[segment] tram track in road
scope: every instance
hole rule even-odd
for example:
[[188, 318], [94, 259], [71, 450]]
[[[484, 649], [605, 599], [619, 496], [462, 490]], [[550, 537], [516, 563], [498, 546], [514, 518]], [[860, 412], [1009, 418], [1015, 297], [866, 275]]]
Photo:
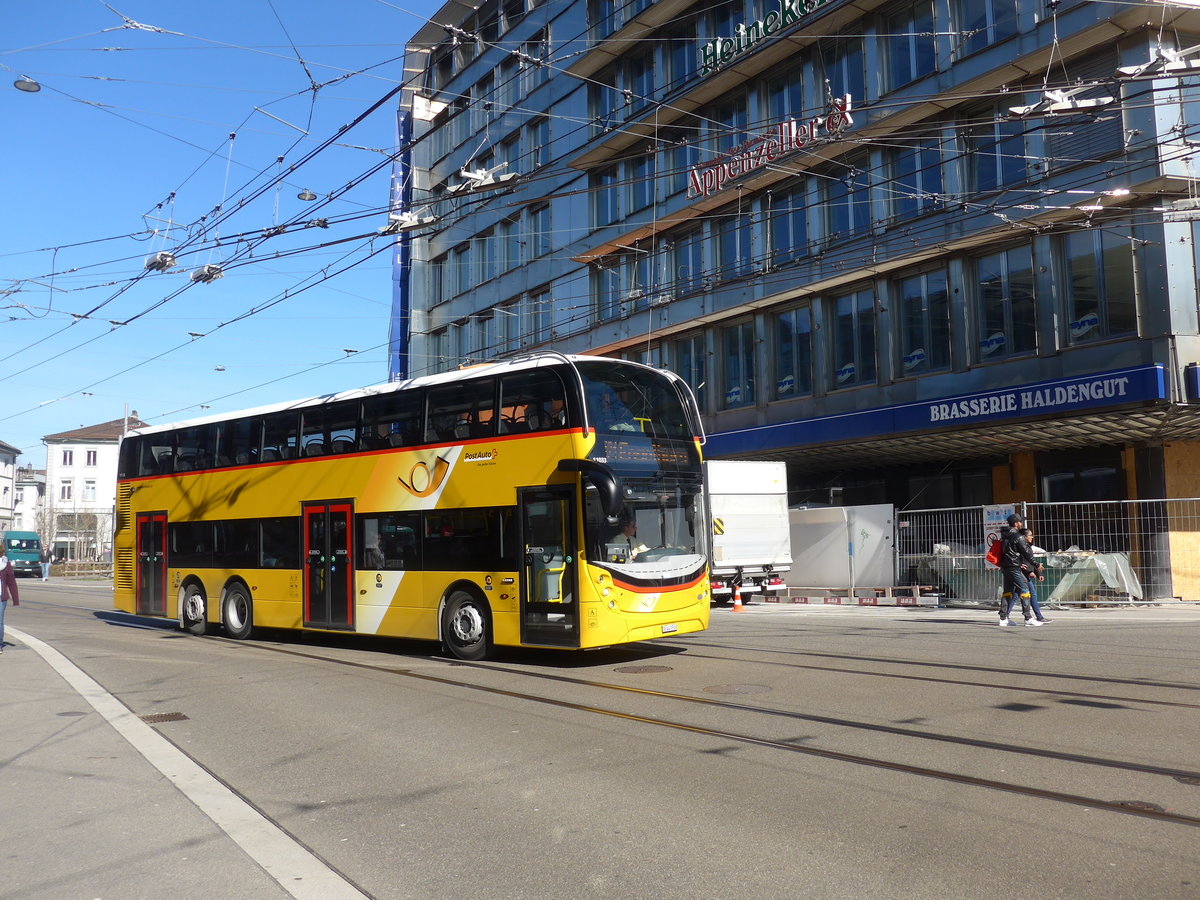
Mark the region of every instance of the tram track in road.
[[[1169, 824], [1200, 827], [1200, 818], [1144, 803], [1116, 801], [1014, 783], [866, 755], [802, 745], [786, 741], [542, 695], [366, 661], [350, 660], [309, 651], [215, 638], [242, 647], [390, 674], [410, 679], [499, 696], [731, 741], [751, 746], [895, 772], [1082, 807], [1150, 819]], [[796, 720], [852, 728], [1009, 753], [1033, 755], [1039, 758], [1116, 769], [1126, 772], [1200, 781], [1200, 772], [994, 742], [791, 711], [540, 672], [532, 672], [489, 663], [453, 661], [430, 657], [429, 661], [452, 666], [594, 688]]]
[[[1056, 688], [1016, 686], [1012, 684], [886, 672], [840, 666], [807, 664], [788, 660], [754, 659], [756, 664], [835, 674], [848, 674], [940, 684], [1069, 697], [1097, 701], [1131, 703], [1194, 709], [1200, 710], [1200, 703], [1177, 700], [1161, 700], [1118, 695], [1071, 691]], [[931, 661], [816, 653], [809, 651], [779, 650], [756, 648], [730, 648], [746, 653], [775, 655], [784, 654], [857, 661], [865, 663], [970, 671], [1009, 677], [1027, 677], [1101, 683], [1166, 690], [1200, 691], [1200, 685], [1117, 678], [954, 663], [940, 663]], [[723, 645], [674, 644], [659, 642], [660, 647], [668, 646], [680, 650], [686, 649], [690, 658], [730, 662], [751, 662], [748, 658], [696, 652], [696, 645], [717, 647]], [[642, 650], [642, 657], [648, 659], [660, 657], [661, 652]]]
[[[376, 660], [351, 659], [313, 649], [239, 641], [210, 634], [206, 640], [218, 641], [242, 651], [268, 652], [463, 689], [731, 741], [745, 745], [923, 777], [1186, 826], [1200, 827], [1200, 818], [1146, 804], [1110, 800], [1013, 783], [879, 757], [822, 748], [679, 720], [553, 697], [380, 663]], [[712, 708], [965, 747], [1116, 770], [1132, 774], [1168, 777], [1187, 783], [1200, 782], [1200, 772], [1129, 761], [958, 736], [893, 725], [842, 718], [645, 688], [549, 672], [534, 672], [491, 662], [466, 662], [446, 660], [431, 656], [421, 661], [473, 670]], [[95, 609], [58, 606], [55, 612], [96, 615]], [[907, 675], [911, 678], [975, 687], [977, 683]], [[1093, 697], [1097, 695], [1039, 689], [1038, 693]], [[1123, 697], [1124, 702], [1149, 703], [1153, 701]], [[841, 668], [818, 667], [839, 674]], [[135, 623], [139, 617], [123, 615]], [[702, 658], [729, 659], [710, 655]], [[988, 682], [977, 686], [996, 687]]]

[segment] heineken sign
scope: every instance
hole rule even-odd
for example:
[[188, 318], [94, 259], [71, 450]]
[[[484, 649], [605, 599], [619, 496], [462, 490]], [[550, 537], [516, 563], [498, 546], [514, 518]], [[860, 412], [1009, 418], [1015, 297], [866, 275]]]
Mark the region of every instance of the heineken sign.
[[699, 164], [689, 170], [688, 197], [710, 196], [718, 192], [729, 182], [763, 167], [785, 155], [801, 149], [818, 140], [835, 138], [854, 123], [851, 114], [851, 95], [832, 99], [829, 113], [823, 117], [813, 117], [805, 121], [792, 120], [780, 123], [769, 130], [765, 135], [754, 138], [723, 154], [713, 161]]
[[833, 0], [779, 0], [779, 9], [768, 12], [764, 17], [749, 24], [737, 24], [734, 37], [714, 39], [700, 48], [699, 74], [703, 78], [740, 56], [748, 52], [759, 44], [831, 2]]

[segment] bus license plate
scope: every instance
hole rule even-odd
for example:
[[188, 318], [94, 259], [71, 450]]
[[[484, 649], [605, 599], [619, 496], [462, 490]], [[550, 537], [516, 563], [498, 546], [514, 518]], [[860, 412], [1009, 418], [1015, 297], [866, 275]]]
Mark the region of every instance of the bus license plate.
[[666, 634], [673, 633], [677, 631], [677, 624], [671, 623], [673, 624], [664, 624], [662, 627], [662, 633]]

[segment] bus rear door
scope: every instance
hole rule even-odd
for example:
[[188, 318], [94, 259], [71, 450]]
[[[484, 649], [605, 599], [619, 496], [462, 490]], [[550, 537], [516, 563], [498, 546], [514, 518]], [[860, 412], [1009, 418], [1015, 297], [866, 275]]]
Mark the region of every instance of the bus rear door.
[[524, 554], [520, 586], [522, 643], [568, 647], [579, 647], [579, 620], [576, 583], [574, 489], [568, 486], [523, 489], [519, 495], [521, 539]]
[[354, 607], [351, 534], [352, 508], [349, 502], [308, 503], [303, 506], [304, 548], [304, 626], [337, 629], [354, 629]]
[[167, 517], [165, 512], [138, 514], [136, 522], [137, 558], [138, 562], [136, 592], [136, 613], [141, 615], [165, 616], [165, 594], [167, 581], [166, 527]]

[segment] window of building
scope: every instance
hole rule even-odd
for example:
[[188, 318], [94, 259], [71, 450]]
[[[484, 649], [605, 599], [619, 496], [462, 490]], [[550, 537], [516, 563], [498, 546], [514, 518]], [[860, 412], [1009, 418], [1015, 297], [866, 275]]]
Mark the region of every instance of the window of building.
[[876, 382], [876, 326], [874, 296], [872, 289], [864, 289], [835, 299], [830, 302], [831, 318], [831, 354], [833, 386], [839, 388]]
[[880, 26], [885, 48], [885, 64], [884, 71], [885, 91], [894, 90], [934, 72], [936, 68], [935, 26], [932, 0], [916, 0], [895, 8], [884, 15]]
[[651, 297], [659, 292], [655, 271], [656, 254], [644, 251], [635, 245], [636, 252], [627, 255], [624, 264], [626, 272], [625, 313], [629, 314], [647, 308]]
[[783, 265], [807, 254], [807, 206], [804, 184], [786, 191], [770, 194], [768, 198], [769, 208], [768, 231], [770, 243], [770, 260], [773, 265]]
[[530, 94], [539, 86], [547, 82], [550, 74], [550, 67], [547, 63], [550, 57], [550, 45], [548, 33], [544, 31], [539, 31], [528, 41], [523, 44], [521, 48], [526, 58], [521, 61], [522, 92], [526, 97]]
[[843, 37], [839, 35], [820, 40], [820, 60], [823, 71], [823, 77], [828, 83], [828, 90], [835, 98], [850, 95], [855, 103], [860, 103], [867, 99], [862, 36]]
[[676, 235], [671, 249], [675, 295], [680, 296], [694, 292], [704, 288], [703, 232], [700, 228]]
[[529, 170], [549, 165], [551, 158], [550, 118], [544, 114], [534, 118], [526, 127], [526, 143], [529, 155]]
[[488, 121], [493, 112], [493, 92], [494, 88], [493, 75], [490, 73], [473, 86], [471, 94], [472, 99], [471, 110], [472, 129], [477, 133], [483, 131], [487, 126]]
[[714, 156], [744, 144], [749, 137], [747, 118], [747, 100], [743, 93], [713, 107], [709, 114], [709, 146]]
[[621, 277], [618, 262], [611, 257], [596, 264], [591, 271], [590, 280], [596, 320], [600, 322], [611, 321], [620, 315], [621, 305]]
[[476, 19], [481, 40], [487, 44], [495, 43], [500, 34], [499, 19], [499, 9], [498, 0], [486, 0], [480, 6], [476, 14]]
[[625, 62], [625, 85], [627, 89], [626, 99], [628, 104], [625, 112], [627, 116], [639, 112], [654, 100], [656, 93], [654, 55], [652, 50], [632, 57]]
[[726, 280], [741, 277], [753, 271], [754, 261], [752, 242], [752, 220], [750, 214], [743, 212], [729, 211], [717, 218], [717, 240], [719, 255], [719, 268], [721, 279]]
[[529, 225], [530, 259], [549, 254], [552, 248], [551, 212], [549, 203], [529, 208], [528, 216]]
[[544, 287], [529, 293], [523, 300], [521, 307], [521, 329], [524, 346], [546, 343], [551, 340], [551, 323], [552, 297], [549, 289]]
[[519, 319], [518, 301], [497, 305], [494, 320], [496, 348], [498, 354], [509, 354], [517, 352], [520, 348]]
[[695, 76], [697, 71], [698, 55], [695, 24], [690, 28], [671, 32], [665, 35], [666, 49], [666, 59], [669, 71], [666, 92], [669, 93], [682, 85]]
[[660, 146], [664, 148], [666, 160], [663, 167], [668, 178], [668, 190], [671, 195], [688, 190], [690, 170], [700, 162], [701, 134], [699, 121], [693, 117], [685, 117], [673, 126], [660, 130]]
[[1037, 344], [1035, 286], [1031, 249], [1028, 244], [977, 258], [974, 262], [978, 328], [977, 359], [982, 362], [1008, 358], [1036, 352]]
[[[1040, 133], [1045, 142], [1044, 153], [1031, 155], [1044, 155], [1047, 170], [1056, 172], [1113, 156], [1122, 152], [1125, 145], [1124, 123], [1119, 104], [1115, 103], [1106, 110], [1103, 106], [1080, 115], [1069, 115], [1047, 118]], [[1119, 92], [1110, 80], [1120, 61], [1115, 45], [1111, 43], [1100, 52], [1069, 62], [1057, 86], [1092, 85], [1074, 96], [1072, 100], [1083, 101], [1111, 98]]]
[[900, 305], [900, 336], [901, 370], [903, 375], [913, 375], [948, 368], [950, 364], [950, 309], [945, 270], [941, 269], [901, 279], [895, 283], [896, 298]]
[[505, 219], [498, 227], [502, 270], [507, 272], [518, 268], [522, 263], [522, 242], [518, 219]]
[[494, 278], [498, 275], [497, 267], [496, 238], [494, 232], [490, 229], [477, 236], [474, 240], [474, 253], [476, 264], [478, 268], [477, 277], [477, 284], [481, 284]]
[[841, 174], [827, 176], [823, 181], [826, 200], [826, 238], [830, 243], [868, 232], [871, 226], [869, 185], [865, 159], [857, 159], [846, 163], [847, 168]]
[[722, 332], [723, 354], [723, 408], [733, 408], [751, 405], [755, 402], [755, 355], [754, 322], [747, 321], [725, 328]]
[[85, 466], [90, 467], [96, 467], [98, 460], [98, 454], [97, 450], [91, 449], [85, 450]]
[[73, 464], [73, 449], [63, 449], [61, 452], [61, 465], [64, 467], [71, 467]]
[[447, 257], [444, 253], [431, 261], [430, 273], [431, 305], [436, 305], [450, 298], [453, 292], [449, 279], [449, 267]]
[[623, 102], [616, 85], [615, 73], [611, 70], [597, 74], [588, 84], [589, 104], [589, 111], [592, 122], [592, 134], [601, 134], [615, 128], [619, 121], [619, 111]]
[[706, 410], [707, 364], [706, 338], [704, 332], [673, 341], [673, 369], [691, 387], [701, 411]]
[[590, 177], [592, 206], [592, 223], [594, 228], [601, 228], [615, 223], [619, 217], [619, 178], [617, 166], [610, 166], [593, 173]]
[[803, 306], [775, 315], [774, 356], [775, 377], [774, 396], [776, 400], [812, 393], [812, 332], [811, 311], [808, 306]]
[[469, 291], [473, 286], [470, 265], [470, 249], [468, 244], [462, 244], [453, 251], [453, 294], [457, 295]]
[[766, 85], [767, 118], [770, 125], [802, 117], [805, 112], [802, 71], [797, 67], [768, 79]]
[[918, 140], [912, 146], [893, 148], [888, 151], [889, 175], [890, 180], [887, 188], [892, 216], [895, 220], [902, 220], [941, 208], [943, 187], [940, 145], [937, 140]]
[[1137, 265], [1129, 228], [1117, 226], [1082, 230], [1062, 235], [1061, 244], [1067, 276], [1065, 287], [1067, 296], [1070, 344], [1076, 344], [1136, 333]]
[[73, 497], [73, 484], [70, 480], [60, 482], [59, 499], [61, 501], [70, 501]]
[[85, 480], [83, 487], [83, 501], [86, 503], [94, 503], [96, 500], [96, 482], [93, 480]]
[[613, 33], [617, 29], [616, 8], [617, 4], [616, 0], [588, 0], [588, 18], [589, 36], [593, 42], [599, 42]]
[[1018, 0], [954, 0], [954, 10], [957, 29], [963, 36], [958, 48], [958, 55], [968, 55], [1017, 33], [1019, 6]]
[[496, 111], [497, 115], [503, 115], [509, 112], [518, 105], [520, 98], [520, 74], [519, 63], [513, 56], [502, 60], [497, 69], [497, 76], [495, 96], [499, 108]]
[[969, 189], [974, 193], [988, 192], [1024, 182], [1027, 178], [1025, 136], [1026, 125], [1023, 121], [1007, 119], [1007, 111], [999, 106], [977, 109], [965, 130]]
[[501, 0], [501, 6], [505, 29], [510, 30], [518, 24], [524, 18], [526, 10], [525, 6], [526, 0]]
[[518, 173], [522, 171], [521, 160], [522, 151], [521, 134], [518, 130], [500, 144], [500, 161], [505, 164], [504, 172]]
[[653, 203], [655, 181], [654, 162], [655, 156], [652, 148], [647, 148], [644, 153], [631, 159], [626, 163], [627, 171], [628, 200], [630, 213], [646, 208]]

